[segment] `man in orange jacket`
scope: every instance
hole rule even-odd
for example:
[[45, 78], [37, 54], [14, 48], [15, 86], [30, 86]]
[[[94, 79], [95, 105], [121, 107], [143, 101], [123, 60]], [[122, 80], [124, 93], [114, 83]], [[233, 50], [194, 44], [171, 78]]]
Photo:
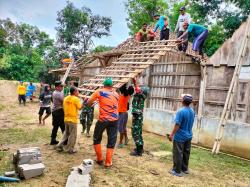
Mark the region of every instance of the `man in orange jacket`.
[[102, 152], [101, 145], [102, 135], [105, 130], [107, 131], [108, 140], [107, 147], [105, 165], [107, 167], [111, 167], [112, 165], [112, 158], [117, 138], [118, 126], [118, 100], [119, 96], [117, 92], [112, 87], [113, 83], [112, 79], [108, 78], [103, 81], [104, 88], [98, 90], [93, 93], [87, 103], [88, 106], [92, 106], [95, 100], [99, 100], [99, 118], [96, 124], [93, 137], [94, 137], [94, 148], [96, 153], [97, 159], [97, 164], [102, 165], [103, 163]]

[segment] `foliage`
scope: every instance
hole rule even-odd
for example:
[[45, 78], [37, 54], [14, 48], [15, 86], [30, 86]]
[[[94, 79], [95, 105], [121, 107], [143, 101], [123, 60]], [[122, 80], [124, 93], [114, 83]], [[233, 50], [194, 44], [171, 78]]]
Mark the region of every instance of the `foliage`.
[[0, 32], [1, 36], [0, 47], [0, 68], [1, 78], [16, 80], [33, 81], [39, 81], [39, 75], [43, 69], [41, 68], [44, 64], [44, 58], [45, 54], [49, 52], [47, 48], [53, 46], [53, 42], [45, 32], [40, 31], [37, 27], [29, 25], [24, 23], [19, 24], [13, 23], [9, 18], [4, 20], [0, 20]]
[[100, 45], [96, 47], [91, 51], [95, 53], [109, 51], [113, 49], [113, 47], [109, 46]]
[[82, 7], [81, 9], [76, 8], [71, 2], [67, 2], [67, 6], [62, 10], [57, 13], [58, 17], [57, 19], [58, 23], [58, 27], [56, 28], [58, 32], [58, 45], [63, 49], [67, 51], [75, 54], [75, 56], [81, 55], [87, 53], [93, 43], [92, 38], [100, 38], [103, 36], [108, 36], [111, 28], [112, 22], [111, 18], [107, 17], [103, 17], [99, 15], [94, 15], [90, 9], [86, 7]]
[[128, 15], [127, 22], [128, 27], [130, 30], [129, 34], [132, 35], [133, 35], [141, 28], [143, 23], [147, 23], [149, 24], [153, 22], [153, 17], [155, 14], [166, 15], [167, 13], [168, 5], [165, 0], [128, 0], [125, 4]]

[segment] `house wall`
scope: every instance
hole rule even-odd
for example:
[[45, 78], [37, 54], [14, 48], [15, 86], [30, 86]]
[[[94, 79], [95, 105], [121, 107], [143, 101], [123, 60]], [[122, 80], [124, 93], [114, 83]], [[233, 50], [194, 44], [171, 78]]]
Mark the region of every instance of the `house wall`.
[[[221, 146], [221, 151], [231, 153], [235, 155], [250, 159], [250, 135], [249, 137], [250, 131], [250, 124], [243, 123], [239, 122], [228, 121], [225, 127], [224, 135]], [[143, 129], [150, 132], [165, 136], [168, 133], [170, 133], [174, 125], [174, 120], [175, 112], [171, 111], [163, 110], [156, 109], [146, 108], [144, 112], [144, 116]], [[218, 127], [219, 119], [214, 118], [202, 117], [200, 128], [197, 127], [196, 119], [193, 128], [193, 143], [199, 145], [212, 149], [216, 133]]]

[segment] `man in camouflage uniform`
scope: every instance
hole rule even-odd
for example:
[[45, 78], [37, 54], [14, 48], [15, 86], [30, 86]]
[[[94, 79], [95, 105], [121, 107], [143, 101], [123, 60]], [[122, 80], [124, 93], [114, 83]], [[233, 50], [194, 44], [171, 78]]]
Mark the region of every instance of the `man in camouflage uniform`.
[[132, 102], [132, 116], [133, 114], [132, 121], [132, 136], [134, 140], [136, 147], [131, 153], [130, 155], [133, 156], [142, 156], [143, 150], [143, 142], [142, 131], [143, 119], [143, 115], [144, 103], [146, 98], [149, 91], [148, 87], [143, 86], [143, 87], [139, 88], [136, 84], [134, 80], [136, 94], [134, 96]]
[[83, 127], [82, 133], [84, 133], [86, 129], [86, 136], [89, 137], [90, 137], [89, 131], [90, 133], [90, 128], [92, 124], [94, 116], [94, 106], [90, 106], [84, 105], [84, 107], [81, 112], [80, 117], [80, 121]]

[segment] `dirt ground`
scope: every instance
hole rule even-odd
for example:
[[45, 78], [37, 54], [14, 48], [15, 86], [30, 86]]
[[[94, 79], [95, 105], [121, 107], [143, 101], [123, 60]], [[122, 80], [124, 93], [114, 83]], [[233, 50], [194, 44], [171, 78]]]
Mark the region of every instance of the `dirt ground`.
[[[113, 162], [114, 166], [110, 169], [106, 169], [97, 165], [94, 166], [94, 170], [91, 174], [91, 186], [96, 187], [106, 186], [117, 187], [140, 187], [153, 186], [157, 187], [178, 186], [250, 186], [250, 163], [242, 160], [223, 155], [213, 157], [210, 152], [196, 148], [192, 149], [190, 161], [190, 174], [180, 178], [172, 176], [168, 173], [172, 165], [172, 160], [171, 155], [157, 157], [152, 155], [153, 152], [171, 152], [171, 143], [167, 141], [165, 137], [161, 137], [150, 133], [144, 133], [145, 145], [145, 154], [141, 157], [133, 157], [129, 156], [129, 152], [133, 149], [133, 142], [130, 135], [130, 140], [129, 145], [121, 149], [116, 149]], [[0, 184], [0, 186], [41, 187], [56, 187], [65, 186], [71, 168], [80, 164], [82, 160], [88, 158], [95, 159], [95, 155], [92, 146], [92, 138], [88, 138], [80, 133], [81, 125], [78, 126], [79, 134], [78, 144], [79, 150], [76, 154], [70, 155], [63, 153], [59, 153], [54, 150], [54, 147], [49, 145], [51, 128], [51, 116], [46, 122], [46, 126], [38, 126], [38, 117], [37, 113], [39, 108], [37, 102], [29, 103], [25, 106], [19, 106], [17, 101], [16, 90], [16, 85], [5, 81], [0, 81], [0, 175], [9, 170], [13, 169], [11, 162], [12, 153], [17, 149], [22, 147], [37, 146], [41, 148], [43, 162], [46, 167], [44, 175], [15, 184]], [[104, 136], [103, 143], [103, 153], [105, 150], [106, 136]]]

